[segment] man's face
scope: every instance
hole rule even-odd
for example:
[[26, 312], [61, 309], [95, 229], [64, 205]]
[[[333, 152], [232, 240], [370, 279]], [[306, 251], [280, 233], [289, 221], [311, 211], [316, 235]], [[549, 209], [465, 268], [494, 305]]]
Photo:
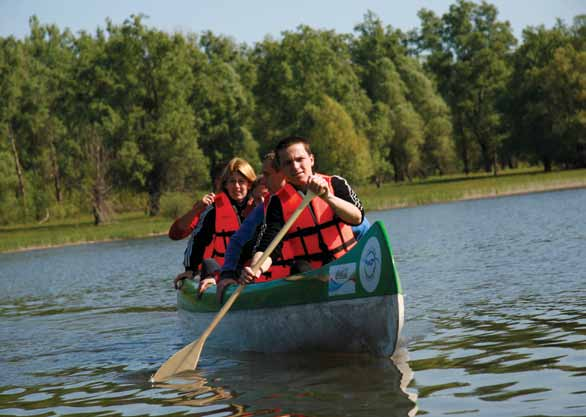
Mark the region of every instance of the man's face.
[[278, 171], [273, 168], [272, 160], [265, 160], [262, 165], [263, 181], [267, 187], [270, 193], [276, 193], [284, 184], [284, 176], [282, 171]]
[[307, 184], [311, 175], [313, 174], [314, 158], [312, 154], [309, 154], [302, 143], [296, 143], [280, 151], [279, 152], [279, 156], [281, 171], [285, 176], [287, 181], [293, 185], [302, 186]]

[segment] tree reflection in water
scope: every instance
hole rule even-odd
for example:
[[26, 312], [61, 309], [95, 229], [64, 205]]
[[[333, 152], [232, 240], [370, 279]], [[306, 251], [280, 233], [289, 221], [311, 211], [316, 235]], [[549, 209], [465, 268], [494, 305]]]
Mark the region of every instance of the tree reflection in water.
[[393, 417], [417, 415], [417, 394], [408, 389], [413, 379], [413, 373], [408, 362], [408, 351], [401, 347], [391, 359], [374, 358], [367, 355], [333, 354], [282, 354], [278, 355], [238, 354], [233, 365], [212, 370], [208, 368], [178, 375], [167, 382], [153, 385], [153, 387], [176, 391], [177, 395], [165, 398], [164, 402], [170, 405], [201, 407], [195, 412], [202, 412], [201, 406], [209, 411], [220, 412], [224, 416], [322, 416], [341, 415], [364, 416], [383, 415]]

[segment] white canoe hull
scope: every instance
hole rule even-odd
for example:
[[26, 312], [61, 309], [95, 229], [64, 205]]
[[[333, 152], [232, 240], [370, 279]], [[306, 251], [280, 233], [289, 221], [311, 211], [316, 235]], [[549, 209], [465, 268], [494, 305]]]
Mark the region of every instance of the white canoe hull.
[[[206, 342], [207, 345], [225, 349], [241, 351], [270, 352], [321, 351], [342, 352], [366, 352], [379, 356], [391, 356], [396, 349], [404, 318], [402, 293], [382, 296], [289, 306], [229, 311]], [[195, 339], [201, 334], [213, 319], [216, 313], [196, 313], [180, 309], [179, 316], [184, 326]]]

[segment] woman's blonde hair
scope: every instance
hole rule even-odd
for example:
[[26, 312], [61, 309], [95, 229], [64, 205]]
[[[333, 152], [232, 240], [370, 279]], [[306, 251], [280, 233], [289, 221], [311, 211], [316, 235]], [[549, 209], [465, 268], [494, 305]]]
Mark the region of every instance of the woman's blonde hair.
[[256, 175], [251, 165], [245, 160], [239, 157], [235, 157], [227, 163], [222, 173], [221, 178], [221, 186], [223, 189], [230, 176], [236, 172], [240, 173], [243, 176], [252, 184], [256, 180]]

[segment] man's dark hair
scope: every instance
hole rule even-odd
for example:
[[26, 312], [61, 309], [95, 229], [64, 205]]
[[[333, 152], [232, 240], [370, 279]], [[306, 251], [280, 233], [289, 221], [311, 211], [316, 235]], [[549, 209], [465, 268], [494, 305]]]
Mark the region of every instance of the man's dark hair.
[[262, 160], [263, 162], [267, 161], [271, 161], [271, 167], [276, 171], [280, 170], [279, 169], [279, 166], [277, 160], [276, 153], [273, 151], [271, 151], [269, 152], [263, 156]]
[[275, 148], [276, 159], [278, 164], [280, 164], [279, 152], [293, 145], [301, 143], [304, 147], [309, 155], [313, 155], [312, 154], [309, 141], [306, 138], [298, 136], [289, 136], [280, 140], [277, 144]]

